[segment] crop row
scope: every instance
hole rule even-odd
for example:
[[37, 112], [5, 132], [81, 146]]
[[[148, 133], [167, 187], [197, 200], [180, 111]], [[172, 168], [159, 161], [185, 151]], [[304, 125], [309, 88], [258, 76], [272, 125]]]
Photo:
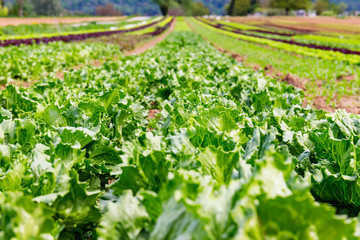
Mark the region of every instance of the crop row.
[[316, 35], [295, 35], [292, 37], [280, 36], [276, 36], [265, 33], [257, 32], [253, 35], [255, 35], [259, 37], [263, 37], [269, 39], [277, 39], [281, 41], [285, 41], [290, 43], [301, 44], [305, 44], [305, 46], [311, 45], [314, 46], [318, 46], [330, 48], [328, 50], [332, 51], [332, 49], [345, 49], [351, 51], [359, 52], [360, 48], [358, 39], [352, 39], [350, 38], [342, 39], [339, 37], [324, 36]]
[[173, 18], [168, 18], [154, 26], [146, 28], [142, 30], [137, 31], [129, 33], [128, 35], [151, 35], [153, 36], [161, 34], [164, 30], [165, 30], [173, 23], [175, 19]]
[[[218, 29], [219, 29], [232, 32], [237, 34], [241, 34], [247, 36], [255, 37], [274, 41], [278, 42], [287, 43], [287, 44], [300, 46], [314, 49], [318, 49], [322, 50], [339, 52], [344, 54], [359, 55], [360, 55], [360, 51], [353, 50], [341, 48], [319, 45], [297, 42], [293, 40], [290, 40], [282, 39], [266, 36], [257, 35], [244, 32], [244, 31], [233, 26], [229, 26], [224, 24], [218, 23], [212, 24], [206, 21], [202, 21], [202, 22], [207, 24]], [[259, 30], [255, 30], [258, 31], [259, 33]]]
[[[32, 82], [37, 80], [42, 76], [65, 69], [86, 64], [91, 64], [95, 60], [103, 60], [112, 58], [116, 56], [120, 55], [121, 49], [131, 50], [138, 43], [148, 38], [162, 34], [166, 30], [167, 30], [174, 20], [170, 18], [165, 25], [158, 26], [151, 31], [140, 35], [133, 35], [129, 36], [122, 34], [111, 35], [112, 37], [106, 36], [94, 39], [94, 38], [88, 40], [89, 43], [80, 42], [72, 43], [54, 42], [47, 44], [16, 46], [11, 46], [4, 48], [0, 48], [0, 57], [3, 61], [0, 62], [0, 83], [5, 84], [14, 80], [28, 81]], [[107, 44], [102, 44], [102, 42]]]
[[[270, 70], [266, 74], [281, 75], [283, 79], [288, 73], [298, 77], [298, 83], [302, 84], [306, 89], [308, 100], [312, 101], [311, 96], [318, 96], [327, 99], [328, 104], [337, 108], [337, 98], [333, 97], [350, 96], [354, 96], [359, 95], [359, 84], [360, 69], [355, 65], [350, 65], [345, 62], [338, 61], [334, 65], [334, 61], [316, 57], [305, 57], [302, 55], [295, 55], [290, 51], [279, 51], [278, 49], [265, 47], [261, 44], [257, 44], [250, 41], [245, 41], [239, 38], [235, 39], [236, 35], [219, 34], [218, 30], [210, 27], [192, 19], [186, 19], [192, 26], [195, 32], [199, 33], [203, 37], [217, 46], [230, 52], [241, 56], [241, 61], [245, 64], [256, 64], [263, 69], [267, 69], [271, 66]], [[350, 81], [339, 81], [344, 76], [354, 76], [354, 80]], [[349, 105], [348, 109], [352, 108], [354, 112], [354, 105]]]
[[66, 73], [63, 81], [47, 78], [27, 90], [9, 86], [0, 93], [1, 106], [0, 131], [0, 211], [0, 235], [8, 239], [157, 239], [284, 239], [356, 239], [356, 218], [335, 215], [336, 207], [314, 201], [328, 202], [337, 207], [337, 211], [353, 216], [358, 214], [360, 204], [358, 168], [360, 117], [340, 111], [333, 114], [302, 107], [302, 93], [286, 84], [264, 78], [262, 74], [246, 68], [216, 50], [194, 33], [174, 33], [158, 46], [142, 55], [110, 60], [98, 68], [91, 67]]
[[215, 24], [220, 27], [229, 29], [249, 31], [250, 32], [255, 32], [267, 34], [282, 36], [286, 36], [290, 37], [296, 35], [295, 33], [288, 32], [282, 31], [282, 32], [264, 28], [261, 28], [257, 26], [247, 25], [229, 22], [227, 22], [220, 20], [216, 20], [209, 18], [211, 19], [202, 19], [213, 24]]
[[329, 47], [333, 49], [346, 49], [351, 50], [358, 51], [360, 50], [359, 41], [360, 40], [353, 36], [344, 36], [338, 35], [336, 36], [326, 35], [306, 34], [308, 35], [300, 34], [286, 34], [276, 34], [270, 31], [265, 31], [257, 29], [251, 29], [244, 32], [247, 33], [254, 33], [261, 37], [270, 38], [274, 38], [282, 40], [285, 40], [297, 43], [311, 45], [320, 46], [324, 46]]
[[[102, 25], [98, 27], [94, 28], [90, 27], [89, 29], [82, 29], [80, 26], [80, 29], [74, 28], [76, 29], [68, 29], [68, 31], [58, 31], [60, 30], [53, 32], [42, 32], [28, 33], [25, 31], [21, 33], [14, 35], [5, 35], [0, 37], [0, 40], [21, 39], [33, 38], [50, 37], [60, 36], [64, 35], [77, 34], [91, 33], [112, 30], [120, 30], [137, 27], [140, 26], [155, 22], [161, 21], [161, 19], [165, 19], [167, 18], [159, 17], [155, 17], [157, 18], [152, 18], [148, 20], [144, 21], [126, 22], [128, 21], [113, 22], [112, 24], [106, 25]], [[21, 25], [17, 26], [14, 26], [14, 28], [20, 28], [20, 29], [25, 25]], [[26, 25], [28, 28], [32, 28], [30, 26]], [[49, 24], [53, 27], [54, 27], [53, 24]]]
[[270, 46], [271, 47], [284, 50], [290, 52], [297, 53], [306, 56], [321, 58], [329, 60], [340, 61], [350, 64], [354, 64], [356, 65], [360, 63], [360, 56], [352, 54], [344, 54], [340, 52], [330, 51], [324, 50], [305, 47], [281, 42], [263, 38], [260, 38], [256, 36], [251, 36], [248, 34], [241, 34], [230, 31], [225, 29], [225, 30], [217, 28], [216, 26], [199, 20], [200, 23], [209, 28], [221, 33], [237, 38], [247, 41], [261, 44]]
[[111, 21], [91, 21], [76, 23], [57, 23], [53, 24], [47, 23], [38, 23], [14, 25], [9, 25], [0, 27], [0, 40], [20, 37], [23, 38], [28, 38], [34, 35], [48, 34], [65, 33], [81, 31], [99, 31], [116, 27], [117, 28], [124, 27], [128, 25], [139, 24], [145, 24], [149, 22], [155, 20], [156, 22], [156, 17], [151, 18], [145, 21], [139, 21], [135, 19], [124, 17], [119, 17], [121, 18]]
[[84, 43], [80, 42], [74, 43], [53, 42], [48, 44], [16, 46], [10, 46], [6, 48], [0, 48], [0, 57], [2, 60], [0, 63], [0, 83], [5, 84], [13, 80], [29, 81], [30, 82], [38, 80], [45, 75], [72, 67], [87, 64], [91, 64], [93, 60], [100, 60], [107, 59], [120, 54], [121, 51], [119, 46], [113, 45], [108, 45], [101, 43]]
[[37, 38], [37, 37], [25, 39], [12, 39], [4, 40], [0, 41], [0, 47], [4, 47], [13, 45], [18, 46], [22, 44], [29, 45], [36, 43], [37, 44], [41, 43], [45, 43], [46, 44], [50, 42], [61, 41], [65, 42], [86, 40], [85, 39], [111, 35], [116, 34], [133, 32], [137, 31], [142, 30], [155, 25], [164, 20], [165, 18], [162, 19], [157, 21], [155, 21], [145, 25], [139, 26], [132, 28], [119, 30], [107, 31], [92, 32], [73, 34], [60, 35], [48, 37], [41, 37]]

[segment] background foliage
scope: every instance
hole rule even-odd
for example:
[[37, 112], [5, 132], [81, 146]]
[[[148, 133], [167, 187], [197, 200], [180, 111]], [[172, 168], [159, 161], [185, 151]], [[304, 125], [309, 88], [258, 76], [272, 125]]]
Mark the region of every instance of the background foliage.
[[[105, 6], [109, 4], [113, 5], [115, 11], [119, 11], [125, 15], [157, 15], [161, 14], [160, 8], [157, 2], [166, 2], [174, 7], [175, 6], [175, 13], [179, 12], [176, 6], [186, 4], [187, 0], [85, 0], [5, 0], [5, 5], [9, 10], [9, 15], [19, 15], [20, 6], [22, 5], [24, 16], [47, 15], [91, 15], [96, 14], [96, 8]], [[327, 2], [324, 11], [328, 10], [336, 12], [336, 4], [344, 3], [348, 6], [347, 10], [352, 11], [360, 9], [360, 2], [357, 0], [312, 0], [313, 4], [307, 0], [290, 1], [274, 0], [193, 0], [194, 3], [203, 3], [206, 8], [209, 9], [210, 14], [221, 15], [229, 13], [229, 8], [233, 3], [234, 9], [232, 15], [245, 15], [254, 12], [257, 8], [264, 7], [279, 7], [283, 6], [282, 2], [286, 4], [285, 8], [292, 10], [303, 8], [303, 2], [309, 3], [309, 8], [325, 4], [318, 2]], [[191, 10], [199, 6], [198, 4], [194, 4]], [[204, 14], [204, 8], [199, 11]], [[189, 13], [188, 9], [182, 12]], [[290, 8], [287, 5], [292, 2]], [[198, 9], [193, 12], [199, 13]], [[320, 14], [322, 11], [318, 11]]]

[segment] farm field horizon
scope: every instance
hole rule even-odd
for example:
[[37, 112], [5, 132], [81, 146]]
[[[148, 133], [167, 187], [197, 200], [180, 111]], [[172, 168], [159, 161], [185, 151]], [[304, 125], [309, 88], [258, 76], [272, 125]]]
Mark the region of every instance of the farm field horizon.
[[19, 25], [36, 24], [56, 24], [61, 23], [65, 24], [86, 22], [95, 21], [113, 21], [126, 18], [124, 16], [112, 17], [93, 16], [89, 17], [87, 16], [83, 16], [85, 17], [31, 17], [23, 18], [25, 17], [20, 18], [16, 17], [0, 17], [0, 27], [12, 25], [13, 26]]
[[29, 18], [0, 20], [0, 239], [215, 239], [335, 239], [360, 239], [360, 234], [360, 94], [360, 18], [352, 17], [341, 19], [329, 17], [223, 17], [126, 16], [113, 18]]

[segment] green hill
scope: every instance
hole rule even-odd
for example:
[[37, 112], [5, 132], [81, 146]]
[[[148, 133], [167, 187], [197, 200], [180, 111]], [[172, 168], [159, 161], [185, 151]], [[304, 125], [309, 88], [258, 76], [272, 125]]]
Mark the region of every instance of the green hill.
[[[140, 15], [155, 15], [160, 14], [159, 7], [150, 0], [61, 0], [63, 7], [69, 11], [73, 12], [77, 11], [89, 14], [93, 14], [95, 12], [96, 6], [103, 5], [109, 2], [113, 4], [117, 9], [121, 10], [124, 14], [129, 15], [137, 14]], [[195, 0], [193, 1], [203, 2], [210, 10], [211, 14], [221, 15], [225, 13], [224, 9], [225, 5], [231, 0]], [[330, 2], [339, 3], [343, 1], [349, 5], [349, 10], [360, 10], [360, 0], [332, 0]]]
[[[61, 0], [62, 6], [66, 9], [71, 12], [75, 12], [76, 11], [91, 14], [95, 12], [96, 6], [103, 5], [110, 3], [114, 5], [117, 9], [122, 11], [124, 14], [129, 15], [137, 14], [140, 15], [155, 15], [160, 14], [159, 7], [150, 0]], [[224, 13], [224, 7], [229, 0], [198, 0], [198, 2], [203, 2], [210, 10], [212, 14], [217, 14], [219, 15]]]
[[[117, 9], [122, 11], [123, 14], [130, 15], [156, 15], [160, 14], [159, 7], [150, 0], [60, 0], [63, 7], [70, 12], [80, 12], [88, 14], [94, 14], [97, 6], [104, 5], [107, 3], [113, 4]], [[203, 2], [210, 10], [211, 14], [221, 15], [225, 13], [224, 9], [225, 5], [231, 0], [195, 0], [193, 1]], [[344, 2], [349, 5], [349, 10], [360, 10], [360, 0], [331, 0], [331, 2], [337, 3]], [[5, 0], [6, 5], [11, 5], [15, 0]]]
[[104, 5], [107, 3], [110, 3], [114, 5], [116, 9], [120, 10], [123, 14], [130, 15], [136, 14], [143, 15], [155, 15], [160, 14], [159, 7], [150, 0], [61, 0], [62, 6], [67, 10], [71, 12], [75, 12], [76, 11], [85, 13], [90, 14], [94, 13], [97, 6]]

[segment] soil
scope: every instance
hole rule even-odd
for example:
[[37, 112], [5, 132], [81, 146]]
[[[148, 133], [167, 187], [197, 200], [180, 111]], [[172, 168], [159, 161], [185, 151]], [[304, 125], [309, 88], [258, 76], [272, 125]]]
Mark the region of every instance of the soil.
[[352, 81], [357, 79], [357, 76], [355, 75], [343, 75], [345, 76], [341, 76], [337, 78], [337, 81], [345, 81], [343, 80], [348, 81]]
[[132, 34], [134, 35], [116, 34], [112, 34], [114, 35], [100, 37], [98, 38], [90, 38], [85, 41], [88, 42], [102, 42], [106, 44], [113, 44], [117, 45], [124, 51], [130, 51], [134, 49], [138, 44], [146, 40], [152, 36], [146, 35], [140, 35]]
[[64, 79], [64, 72], [62, 71], [60, 71], [55, 74], [56, 78], [63, 79]]
[[152, 119], [156, 118], [157, 113], [161, 112], [161, 110], [157, 109], [150, 109], [148, 115], [148, 119]]
[[0, 85], [0, 90], [4, 90], [5, 89], [7, 85], [15, 85], [15, 86], [27, 88], [33, 85], [36, 82], [29, 82], [17, 80], [16, 80], [12, 82], [11, 82], [6, 85]]
[[339, 108], [345, 109], [347, 111], [353, 113], [360, 114], [360, 97], [358, 96], [344, 96], [338, 101], [337, 106]]
[[273, 74], [275, 70], [270, 63], [269, 65], [265, 66], [264, 71], [265, 71], [265, 75], [268, 76], [273, 76]]
[[115, 179], [109, 179], [108, 182], [109, 185], [113, 183], [114, 181], [115, 183]]
[[222, 53], [227, 53], [229, 52], [225, 49], [219, 48], [217, 49]]
[[[231, 53], [231, 57], [237, 61], [237, 62], [241, 62], [242, 63], [246, 61], [246, 57], [242, 55], [233, 53]], [[223, 51], [223, 53], [229, 53], [224, 51]]]
[[126, 17], [76, 17], [56, 18], [52, 18], [48, 17], [46, 18], [0, 18], [0, 27], [10, 25], [32, 24], [41, 23], [51, 24], [66, 23], [76, 23], [94, 21], [114, 21], [119, 20], [124, 18]]
[[314, 107], [318, 109], [322, 109], [329, 112], [333, 112], [336, 110], [334, 109], [327, 104], [326, 97], [320, 96], [316, 96], [313, 100], [312, 102]]
[[290, 73], [289, 73], [281, 80], [286, 82], [287, 82], [287, 83], [292, 85], [303, 90], [306, 90], [305, 85], [304, 81], [305, 83], [305, 81], [296, 76], [295, 76]]
[[134, 50], [126, 52], [125, 53], [126, 56], [134, 55], [138, 55], [145, 52], [146, 51], [150, 48], [154, 47], [154, 46], [162, 41], [174, 30], [176, 23], [176, 19], [175, 19], [168, 30], [163, 34], [156, 38], [137, 48], [134, 49]]
[[313, 101], [313, 105], [318, 109], [322, 109], [327, 111], [329, 112], [333, 112], [337, 109], [344, 109], [348, 112], [351, 113], [360, 114], [360, 97], [358, 96], [344, 96], [342, 97], [338, 100], [334, 98], [333, 100], [336, 104], [336, 108], [332, 107], [327, 104], [327, 100], [326, 97], [320, 96], [316, 96]]

